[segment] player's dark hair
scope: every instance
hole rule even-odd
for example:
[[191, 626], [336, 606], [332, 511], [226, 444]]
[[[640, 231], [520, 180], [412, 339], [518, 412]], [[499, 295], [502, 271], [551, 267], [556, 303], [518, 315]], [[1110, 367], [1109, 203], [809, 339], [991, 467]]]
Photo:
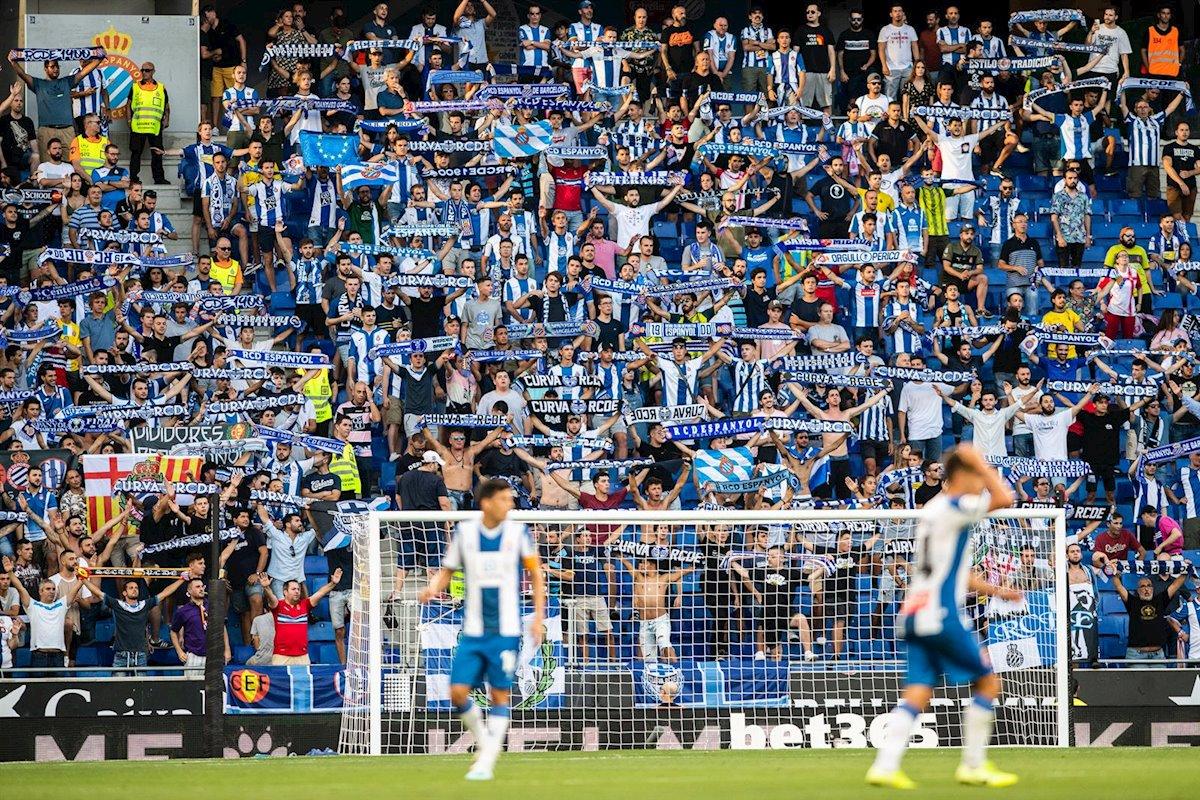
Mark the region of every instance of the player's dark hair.
[[965, 460], [959, 450], [954, 449], [945, 457], [944, 461], [943, 482], [950, 483], [957, 473], [965, 471], [970, 472], [974, 472], [974, 467]]
[[488, 479], [482, 483], [475, 493], [476, 500], [480, 503], [503, 491], [511, 491], [511, 486], [505, 481], [498, 479]]

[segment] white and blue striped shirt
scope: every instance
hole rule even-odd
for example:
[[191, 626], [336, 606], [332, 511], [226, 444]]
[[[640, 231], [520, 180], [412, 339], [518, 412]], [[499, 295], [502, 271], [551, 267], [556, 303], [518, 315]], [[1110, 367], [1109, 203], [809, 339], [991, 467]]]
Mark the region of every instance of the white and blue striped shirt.
[[776, 102], [781, 105], [785, 105], [789, 102], [788, 93], [796, 91], [799, 87], [800, 75], [805, 71], [804, 60], [798, 49], [793, 48], [788, 51], [777, 51], [771, 54], [768, 63], [768, 70], [776, 91]]
[[1021, 200], [1014, 195], [1006, 200], [997, 194], [988, 197], [986, 205], [990, 219], [991, 228], [990, 243], [996, 245], [1001, 245], [1013, 236], [1012, 219], [1020, 208]]
[[879, 442], [889, 441], [888, 420], [895, 416], [894, 408], [890, 394], [884, 396], [881, 401], [864, 410], [859, 417], [857, 435], [858, 439]]
[[1161, 127], [1166, 117], [1161, 111], [1143, 119], [1132, 113], [1125, 118], [1128, 125], [1128, 140], [1129, 166], [1158, 167], [1161, 163]]
[[350, 333], [349, 350], [350, 356], [355, 360], [358, 381], [366, 382], [369, 386], [373, 386], [375, 379], [383, 374], [383, 362], [381, 358], [371, 359], [369, 355], [371, 349], [390, 342], [389, 331], [376, 326], [371, 332], [361, 328], [352, 328]]
[[980, 39], [982, 46], [982, 58], [1004, 58], [1008, 56], [1004, 42], [999, 37], [991, 36], [984, 39]]
[[[257, 90], [248, 86], [240, 90], [232, 87], [224, 89], [222, 97], [222, 101], [250, 100], [256, 100], [260, 99]], [[231, 110], [226, 110], [223, 120], [228, 131], [242, 131], [241, 122]]]
[[1134, 498], [1133, 517], [1138, 517], [1142, 513], [1142, 509], [1147, 506], [1153, 506], [1166, 516], [1170, 505], [1165, 489], [1156, 478], [1148, 478], [1141, 469], [1135, 471], [1133, 475], [1134, 491]]
[[[73, 116], [77, 118], [90, 114], [100, 114], [105, 87], [105, 78], [100, 68], [92, 71], [81, 79], [71, 91], [85, 91], [89, 89], [94, 89], [92, 93], [84, 97], [72, 100]], [[70, 74], [73, 76], [78, 74], [82, 68], [82, 66]]]
[[900, 202], [892, 213], [893, 228], [897, 233], [897, 247], [901, 249], [909, 249], [920, 251], [922, 243], [922, 232], [928, 228], [926, 212], [917, 203], [910, 207]]
[[547, 249], [547, 261], [546, 266], [547, 272], [556, 271], [565, 274], [567, 261], [571, 256], [576, 254], [576, 247], [577, 237], [575, 233], [569, 230], [560, 235], [552, 229], [548, 232], [546, 241]]
[[1185, 503], [1184, 519], [1190, 519], [1200, 516], [1200, 471], [1189, 466], [1180, 467], [1179, 475], [1182, 486]]
[[729, 367], [733, 382], [734, 392], [733, 409], [735, 413], [746, 414], [754, 413], [759, 407], [759, 397], [763, 390], [767, 388], [766, 369], [768, 364], [767, 360], [758, 360], [748, 361], [741, 359], [736, 359]]
[[710, 53], [712, 57], [714, 70], [718, 72], [724, 70], [729, 61], [733, 58], [737, 48], [737, 43], [733, 35], [727, 31], [724, 35], [718, 34], [716, 30], [709, 30], [704, 37], [702, 49]]
[[1055, 114], [1053, 125], [1059, 129], [1064, 160], [1090, 160], [1089, 129], [1095, 118], [1091, 111], [1083, 111], [1079, 117], [1075, 117], [1064, 114]]
[[301, 258], [294, 261], [293, 270], [296, 278], [295, 301], [298, 304], [312, 305], [320, 303], [323, 286], [324, 263], [322, 259], [317, 258], [307, 259]]
[[[523, 279], [513, 275], [503, 285], [502, 301], [504, 304], [513, 303], [525, 294], [541, 287], [535, 279], [528, 277]], [[526, 323], [534, 321], [535, 315], [532, 306], [518, 309], [516, 319]]]
[[[898, 326], [891, 335], [892, 353], [917, 353], [922, 351], [923, 347], [920, 336], [914, 332], [908, 327], [902, 324]], [[891, 319], [903, 312], [908, 311], [910, 319], [919, 320], [919, 308], [915, 302], [902, 303], [898, 300], [894, 300], [887, 305], [884, 316], [885, 320]]]
[[480, 520], [459, 522], [442, 561], [442, 568], [463, 571], [465, 588], [462, 634], [469, 637], [498, 636], [515, 638], [522, 636], [521, 603], [521, 579], [524, 559], [537, 553], [524, 523], [505, 521], [495, 529], [486, 529]]
[[268, 184], [265, 180], [249, 186], [247, 193], [253, 197], [252, 207], [259, 225], [271, 228], [284, 221], [283, 193], [297, 188], [297, 184], [290, 184], [277, 177]]
[[227, 172], [223, 179], [215, 173], [203, 184], [202, 197], [209, 198], [209, 214], [214, 228], [218, 228], [222, 225], [232, 209], [232, 205], [237, 195], [237, 182], [235, 177]]
[[[528, 42], [545, 42], [551, 38], [551, 32], [546, 26], [540, 26], [521, 25], [518, 30], [519, 43]], [[538, 48], [527, 49], [520, 47], [520, 64], [524, 66], [537, 67], [548, 66], [549, 51]]]
[[[970, 30], [965, 26], [958, 25], [953, 27], [945, 26], [939, 28], [936, 32], [936, 42], [950, 45], [962, 45], [967, 43], [971, 37]], [[953, 67], [965, 55], [961, 52], [947, 52], [941, 54], [941, 64]]]
[[332, 228], [336, 227], [338, 203], [335, 180], [331, 177], [325, 181], [319, 181], [314, 177], [314, 190], [308, 226], [315, 227]]
[[[774, 41], [775, 37], [773, 31], [769, 27], [763, 26], [758, 27], [748, 26], [742, 29], [740, 36], [741, 41], [750, 40], [762, 44]], [[770, 53], [761, 51], [753, 51], [743, 48], [742, 68], [759, 68], [766, 69]]]
[[626, 392], [623, 382], [624, 365], [615, 362], [607, 367], [597, 362], [596, 367], [596, 374], [600, 377], [602, 384], [597, 391], [596, 395], [597, 399], [614, 399], [618, 401], [624, 401]]
[[[601, 39], [603, 35], [603, 27], [596, 23], [586, 25], [581, 21], [570, 24], [568, 28], [568, 39], [574, 41], [574, 45], [570, 49], [578, 51], [583, 49], [578, 45], [582, 43], [591, 44]], [[572, 63], [573, 68], [583, 68], [587, 66], [587, 58], [577, 58]]]
[[861, 282], [861, 271], [858, 279], [851, 284], [853, 297], [853, 325], [857, 328], [877, 328], [880, 320], [881, 300], [885, 279], [883, 275], [878, 275], [873, 283], [867, 283]]

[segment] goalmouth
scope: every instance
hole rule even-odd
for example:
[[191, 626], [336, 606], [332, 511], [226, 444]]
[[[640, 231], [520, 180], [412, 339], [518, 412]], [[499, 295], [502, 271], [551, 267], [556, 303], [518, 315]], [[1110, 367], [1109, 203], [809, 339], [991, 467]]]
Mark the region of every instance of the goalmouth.
[[[893, 627], [911, 568], [913, 525], [923, 512], [908, 510], [760, 511], [629, 511], [514, 511], [510, 517], [528, 525], [550, 576], [544, 642], [538, 647], [525, 635], [518, 662], [509, 749], [873, 747], [904, 682], [904, 647]], [[477, 515], [469, 512], [373, 512], [353, 523], [354, 573], [340, 748], [346, 754], [464, 753], [472, 743], [449, 706], [449, 670], [460, 632], [460, 591], [454, 580], [444, 600], [421, 606], [415, 599], [456, 523]], [[1067, 747], [1070, 740], [1069, 652], [1065, 553], [1066, 519], [1064, 510], [1037, 508], [999, 511], [973, 527], [972, 566], [991, 582], [1016, 586], [1026, 592], [1020, 604], [981, 597], [969, 605], [973, 626], [1005, 689], [997, 704], [995, 745]], [[960, 746], [960, 711], [971, 695], [965, 686], [940, 687], [914, 733], [913, 746]]]

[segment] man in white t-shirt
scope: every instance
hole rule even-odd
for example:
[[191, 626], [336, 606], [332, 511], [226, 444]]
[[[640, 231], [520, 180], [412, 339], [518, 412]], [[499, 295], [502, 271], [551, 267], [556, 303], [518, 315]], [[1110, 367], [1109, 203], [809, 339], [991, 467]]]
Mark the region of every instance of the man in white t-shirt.
[[1060, 461], [1067, 460], [1068, 456], [1067, 440], [1069, 428], [1079, 411], [1090, 402], [1098, 387], [1095, 383], [1088, 386], [1088, 393], [1072, 406], [1056, 410], [1055, 400], [1050, 394], [1041, 395], [1038, 413], [1017, 412], [1029, 428], [1032, 434], [1034, 443], [1034, 455], [1037, 460]]
[[62, 159], [66, 149], [66, 145], [58, 139], [51, 139], [47, 147], [47, 154], [48, 158], [40, 162], [34, 175], [38, 188], [59, 188], [64, 189], [69, 188], [68, 177], [75, 172], [73, 165], [68, 161]]
[[889, 14], [891, 22], [880, 29], [878, 40], [879, 57], [886, 82], [885, 93], [891, 97], [898, 98], [904, 82], [911, 74], [914, 62], [921, 57], [919, 51], [918, 36], [915, 30], [906, 23], [906, 16], [903, 6], [899, 4], [892, 4]]
[[[901, 391], [898, 409], [898, 427], [901, 444], [908, 443], [913, 453], [920, 453], [923, 459], [937, 461], [941, 459], [943, 430], [942, 397], [955, 391], [955, 387], [944, 383], [930, 383], [922, 381], [907, 381]], [[922, 370], [926, 368], [926, 361], [918, 355], [911, 359], [911, 369]]]
[[[23, 585], [13, 574], [14, 562], [6, 555], [0, 561], [5, 573], [9, 575], [11, 584], [16, 588], [29, 618], [30, 632], [29, 637], [30, 669], [66, 667], [67, 648], [65, 634], [67, 612], [74, 604], [78, 593], [83, 587], [83, 581], [76, 580], [63, 598], [56, 598], [56, 584], [47, 578], [40, 580], [38, 585], [39, 599], [33, 599]], [[36, 673], [31, 677], [42, 677]], [[57, 677], [52, 673], [48, 677]]]
[[650, 223], [654, 215], [670, 204], [683, 187], [682, 183], [677, 183], [659, 202], [637, 205], [640, 195], [637, 187], [627, 187], [622, 196], [624, 203], [615, 203], [600, 191], [599, 187], [592, 187], [592, 194], [606, 210], [618, 222], [615, 240], [618, 246], [624, 250], [632, 249], [642, 237], [650, 235]]
[[[939, 135], [919, 116], [914, 116], [919, 126], [934, 143], [941, 155], [942, 163], [941, 178], [943, 182], [954, 181], [950, 188], [955, 188], [963, 182], [970, 183], [975, 181], [972, 159], [973, 153], [979, 142], [1004, 126], [1005, 121], [998, 121], [975, 134], [964, 134], [965, 125], [962, 119], [954, 118], [949, 121], [946, 134]], [[975, 191], [947, 195], [945, 207], [945, 220], [950, 221], [958, 219], [969, 219], [973, 216]]]
[[1107, 78], [1110, 84], [1106, 97], [1110, 99], [1115, 96], [1118, 82], [1130, 76], [1129, 55], [1132, 51], [1130, 41], [1126, 32], [1117, 25], [1118, 11], [1113, 5], [1104, 8], [1102, 20], [1095, 21], [1086, 38], [1086, 43], [1106, 45], [1107, 49], [1101, 53], [1094, 55], [1092, 59], [1078, 70], [1078, 75], [1082, 77], [1086, 74]]

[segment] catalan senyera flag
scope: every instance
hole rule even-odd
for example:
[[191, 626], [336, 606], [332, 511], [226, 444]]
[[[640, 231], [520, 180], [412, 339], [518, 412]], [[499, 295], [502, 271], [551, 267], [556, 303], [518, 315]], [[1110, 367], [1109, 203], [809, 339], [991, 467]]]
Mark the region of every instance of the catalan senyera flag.
[[89, 454], [83, 456], [84, 487], [87, 500], [89, 530], [95, 532], [123, 509], [123, 500], [115, 495], [114, 487], [118, 481], [136, 474], [140, 478], [160, 477], [173, 482], [178, 482], [198, 480], [204, 461], [201, 457], [170, 456], [155, 454], [117, 454], [99, 455]]
[[159, 472], [167, 481], [176, 482], [199, 481], [205, 458], [194, 456], [176, 456], [164, 455], [159, 457]]

